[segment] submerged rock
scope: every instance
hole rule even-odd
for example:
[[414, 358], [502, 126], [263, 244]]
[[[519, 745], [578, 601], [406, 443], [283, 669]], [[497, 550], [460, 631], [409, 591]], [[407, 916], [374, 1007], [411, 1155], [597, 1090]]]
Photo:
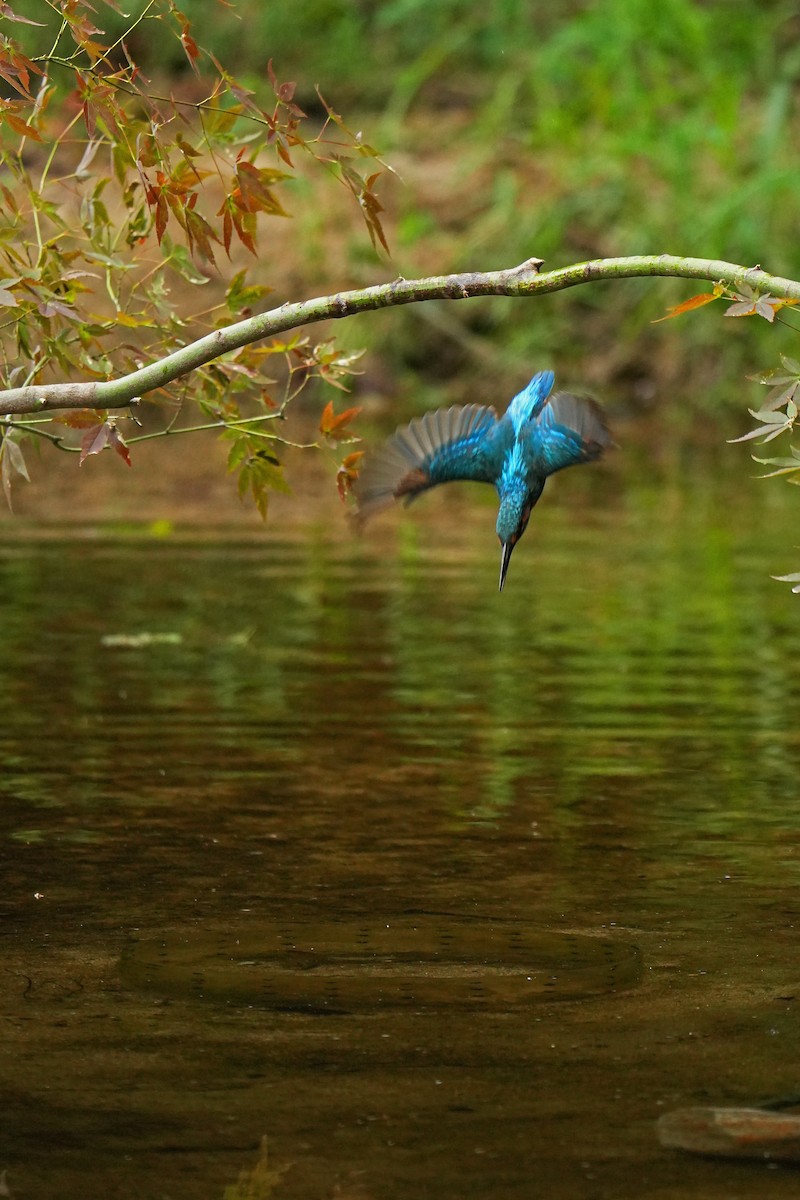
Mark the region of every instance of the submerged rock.
[[692, 1107], [667, 1113], [658, 1120], [658, 1135], [662, 1145], [704, 1155], [800, 1162], [800, 1114], [776, 1112], [757, 1108]]
[[132, 942], [122, 955], [120, 969], [124, 984], [172, 995], [277, 1008], [333, 1011], [400, 1006], [461, 1006], [506, 1009], [538, 1000], [577, 999], [636, 986], [643, 971], [638, 947], [605, 937], [532, 930], [517, 922], [496, 920], [461, 921], [428, 914], [381, 921], [345, 917], [339, 922], [274, 922], [221, 931], [195, 929]]

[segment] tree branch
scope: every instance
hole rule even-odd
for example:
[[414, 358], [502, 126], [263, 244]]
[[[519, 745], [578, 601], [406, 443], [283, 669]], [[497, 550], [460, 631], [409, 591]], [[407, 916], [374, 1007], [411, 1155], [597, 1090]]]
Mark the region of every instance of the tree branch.
[[474, 272], [414, 280], [399, 278], [390, 283], [284, 305], [216, 331], [128, 375], [107, 381], [29, 386], [0, 391], [0, 415], [14, 415], [72, 408], [121, 409], [148, 392], [160, 389], [197, 368], [249, 343], [312, 323], [351, 316], [361, 312], [436, 299], [461, 300], [490, 295], [532, 297], [595, 281], [637, 277], [674, 277], [718, 281], [737, 289], [745, 284], [761, 294], [800, 301], [800, 281], [773, 276], [757, 267], [749, 268], [719, 260], [653, 255], [594, 260], [539, 274], [541, 260], [533, 258], [514, 268], [488, 273]]

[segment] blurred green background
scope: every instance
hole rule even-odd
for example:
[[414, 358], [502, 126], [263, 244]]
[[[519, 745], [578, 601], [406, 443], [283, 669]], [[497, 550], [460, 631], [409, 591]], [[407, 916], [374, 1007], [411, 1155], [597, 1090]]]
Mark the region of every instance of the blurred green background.
[[[797, 95], [800, 72], [800, 9], [785, 0], [601, 0], [553, 4], [546, 0], [359, 0], [237, 0], [234, 10], [217, 0], [195, 0], [184, 6], [196, 41], [266, 99], [270, 58], [280, 79], [297, 80], [297, 99], [309, 114], [323, 116], [315, 87], [398, 171], [381, 184], [393, 261], [379, 263], [357, 217], [331, 220], [316, 184], [297, 184], [292, 243], [291, 298], [403, 276], [507, 267], [535, 254], [552, 267], [590, 258], [647, 252], [717, 257], [795, 277], [800, 273], [797, 237], [800, 186]], [[746, 376], [778, 362], [779, 353], [798, 354], [796, 332], [755, 319], [722, 321], [722, 303], [665, 324], [652, 324], [668, 307], [706, 288], [688, 281], [656, 280], [593, 285], [528, 303], [501, 299], [413, 306], [337, 326], [336, 335], [346, 347], [367, 345], [371, 352], [361, 390], [405, 392], [413, 380], [414, 407], [464, 399], [464, 375], [475, 396], [502, 395], [545, 362], [630, 411], [656, 409], [679, 423], [727, 408], [740, 424], [762, 397]], [[161, 36], [156, 21], [143, 21], [131, 39], [132, 54], [153, 76], [193, 82], [177, 40]], [[270, 254], [287, 255], [283, 230], [272, 248], [266, 239], [262, 275], [270, 279]], [[130, 24], [103, 7], [97, 21], [109, 34]], [[36, 0], [16, 0], [15, 10], [56, 22]]]

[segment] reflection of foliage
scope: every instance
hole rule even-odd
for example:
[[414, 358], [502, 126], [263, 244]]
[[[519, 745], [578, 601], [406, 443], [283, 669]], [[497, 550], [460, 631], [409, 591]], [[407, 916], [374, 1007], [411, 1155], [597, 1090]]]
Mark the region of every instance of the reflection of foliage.
[[[8, 543], [0, 567], [5, 606], [0, 675], [6, 720], [0, 798], [21, 839], [32, 831], [63, 849], [84, 834], [96, 842], [83, 864], [87, 888], [106, 852], [126, 858], [131, 829], [152, 828], [151, 850], [159, 864], [164, 829], [202, 841], [210, 827], [228, 828], [231, 871], [247, 873], [255, 893], [306, 895], [308, 859], [341, 876], [345, 890], [379, 843], [381, 887], [398, 860], [404, 883], [431, 870], [440, 883], [464, 873], [495, 887], [508, 853], [520, 867], [540, 855], [579, 860], [588, 838], [608, 836], [679, 865], [716, 847], [773, 871], [776, 846], [791, 856], [798, 832], [796, 634], [788, 615], [792, 601], [764, 572], [783, 550], [793, 493], [722, 475], [717, 457], [684, 455], [640, 462], [632, 452], [544, 497], [520, 554], [520, 585], [497, 602], [492, 514], [478, 487], [427, 499], [416, 516], [388, 520], [375, 541], [332, 543], [329, 529], [273, 532], [264, 541], [143, 536]], [[287, 842], [271, 862], [266, 885], [262, 858], [243, 859], [238, 847], [243, 828], [256, 848], [266, 849], [265, 814], [286, 825]], [[559, 873], [559, 897], [580, 901], [594, 885], [577, 870]], [[133, 906], [162, 903], [137, 875]], [[441, 838], [434, 863], [418, 854], [428, 836]], [[494, 849], [481, 848], [482, 828], [499, 831]], [[641, 888], [639, 865], [619, 888]], [[154, 769], [154, 745], [164, 747], [164, 773]], [[196, 918], [196, 892], [190, 892], [185, 915]], [[51, 619], [55, 595], [64, 619]], [[221, 870], [204, 856], [202, 870]]]
[[[298, 155], [321, 168], [350, 192], [374, 246], [386, 248], [375, 187], [383, 168], [376, 151], [321, 98], [325, 119], [311, 123], [294, 99], [295, 83], [279, 81], [270, 64], [266, 98], [241, 82], [213, 54], [199, 46], [187, 17], [169, 0], [150, 0], [114, 36], [105, 35], [90, 4], [74, 0], [59, 6], [56, 32], [3, 4], [3, 17], [26, 41], [6, 36], [0, 48], [0, 72], [12, 96], [1, 101], [3, 187], [0, 211], [0, 305], [7, 317], [0, 334], [3, 383], [10, 388], [75, 378], [102, 380], [172, 353], [202, 333], [247, 316], [272, 289], [239, 264], [247, 253], [261, 270], [262, 242], [273, 223], [286, 224]], [[284, 440], [276, 429], [288, 403], [312, 377], [335, 383], [350, 371], [354, 356], [340, 354], [330, 342], [316, 347], [299, 338], [242, 347], [195, 372], [190, 393], [164, 394], [167, 422], [143, 435], [123, 436], [116, 419], [99, 410], [61, 421], [67, 431], [54, 434], [47, 417], [20, 423], [3, 456], [3, 484], [24, 473], [19, 440], [33, 435], [86, 457], [109, 446], [130, 464], [129, 446], [144, 437], [180, 432], [179, 412], [191, 400], [209, 424], [237, 431], [231, 465], [240, 475], [240, 492], [250, 492], [263, 513], [269, 489], [285, 487], [275, 451]], [[145, 32], [175, 41], [196, 79], [171, 92], [147, 80], [131, 49]], [[197, 289], [209, 286], [226, 258], [233, 266], [226, 290], [198, 304]], [[277, 356], [286, 361], [286, 380], [281, 396], [269, 371]], [[80, 441], [70, 440], [69, 428], [81, 428]]]
[[[597, 554], [598, 523], [576, 522], [576, 507], [540, 509], [528, 588], [521, 588], [502, 609], [486, 602], [489, 567], [473, 582], [457, 584], [455, 572], [437, 576], [438, 587], [458, 588], [457, 600], [437, 610], [421, 583], [437, 559], [413, 546], [403, 553], [394, 595], [384, 609], [399, 731], [411, 722], [402, 712], [416, 704], [425, 716], [416, 729], [416, 751], [441, 764], [436, 784], [460, 820], [500, 820], [510, 809], [527, 806], [535, 819], [568, 827], [580, 822], [587, 795], [599, 789], [630, 809], [623, 823], [632, 819], [644, 796], [658, 802], [651, 813], [646, 799], [637, 819], [659, 824], [662, 786], [667, 778], [686, 780], [686, 819], [698, 828], [734, 826], [755, 801], [772, 804], [772, 820], [792, 795], [795, 706], [792, 694], [791, 658], [780, 651], [781, 598], [772, 584], [749, 568], [754, 551], [779, 554], [789, 502], [773, 496], [773, 520], [762, 535], [735, 536], [731, 524], [710, 515], [724, 507], [718, 485], [700, 482], [687, 471], [681, 478], [631, 482], [624, 506], [603, 513], [615, 527], [615, 537]], [[752, 523], [740, 512], [743, 527]]]

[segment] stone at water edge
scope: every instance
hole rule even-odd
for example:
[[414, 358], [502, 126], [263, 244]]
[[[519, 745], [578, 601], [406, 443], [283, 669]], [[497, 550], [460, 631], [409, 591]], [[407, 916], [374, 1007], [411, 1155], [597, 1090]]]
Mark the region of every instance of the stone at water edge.
[[800, 1114], [774, 1112], [756, 1108], [713, 1108], [695, 1107], [676, 1110], [661, 1117], [657, 1124], [659, 1139], [662, 1145], [695, 1153], [724, 1157], [751, 1158], [800, 1162]]

